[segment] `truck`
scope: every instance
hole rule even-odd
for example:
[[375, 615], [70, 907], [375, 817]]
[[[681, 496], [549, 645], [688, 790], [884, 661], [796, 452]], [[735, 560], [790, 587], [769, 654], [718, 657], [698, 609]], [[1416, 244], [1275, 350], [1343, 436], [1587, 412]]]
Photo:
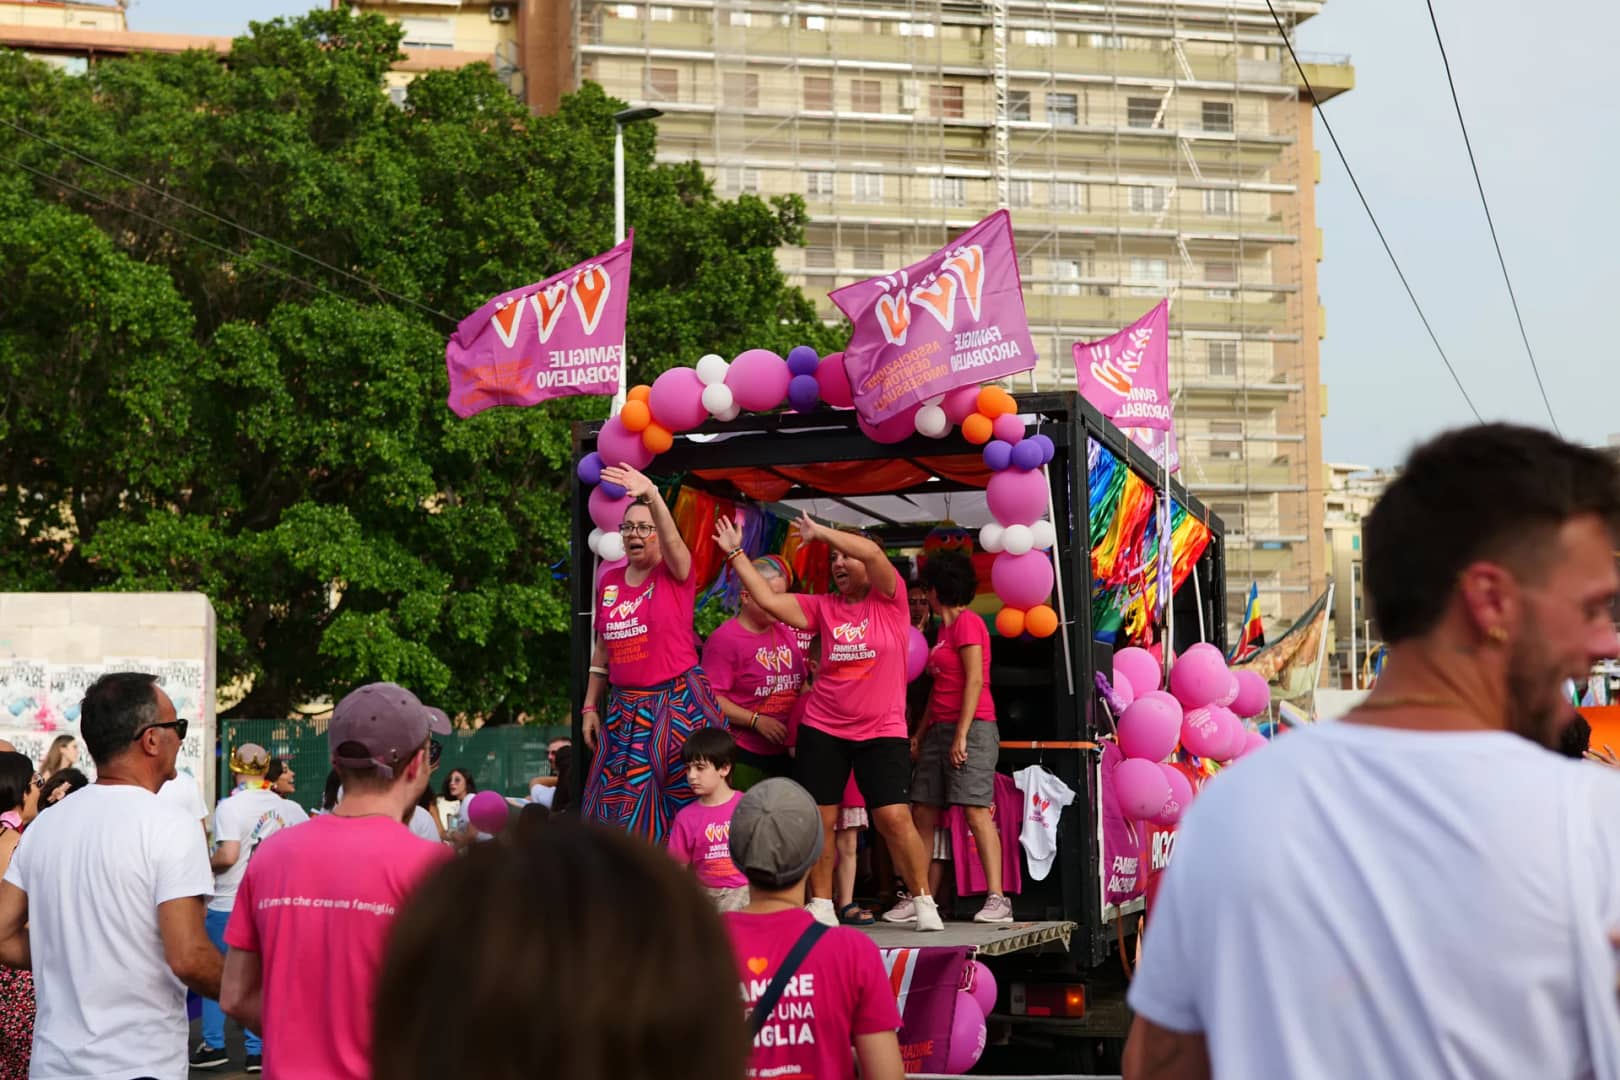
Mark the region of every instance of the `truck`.
[[[1039, 763], [1077, 794], [1059, 820], [1057, 859], [1049, 874], [1013, 897], [1015, 924], [972, 924], [976, 900], [961, 901], [943, 933], [919, 935], [908, 927], [872, 927], [879, 947], [971, 945], [994, 974], [999, 990], [981, 1069], [1008, 1073], [1117, 1071], [1129, 1020], [1124, 998], [1142, 903], [1106, 904], [1104, 885], [1113, 869], [1104, 860], [1098, 741], [1113, 727], [1094, 675], [1111, 673], [1114, 644], [1098, 637], [1093, 600], [1092, 478], [1098, 461], [1127, 471], [1156, 498], [1166, 483], [1161, 464], [1073, 391], [1016, 395], [1019, 416], [1054, 442], [1056, 454], [1048, 466], [1061, 625], [1051, 638], [993, 639], [991, 680], [1002, 741], [999, 772]], [[766, 506], [785, 516], [806, 512], [821, 521], [866, 529], [893, 553], [922, 552], [943, 526], [969, 537], [988, 518], [982, 450], [954, 432], [938, 440], [917, 435], [892, 445], [877, 444], [860, 429], [854, 412], [822, 408], [806, 413], [748, 415], [683, 434], [647, 471], [658, 482], [675, 480], [723, 499]], [[1226, 649], [1224, 525], [1172, 478], [1170, 496], [1207, 529], [1208, 540], [1173, 599], [1169, 623], [1177, 651], [1201, 639]], [[573, 575], [572, 693], [576, 707], [582, 700], [589, 662], [594, 574]], [[574, 551], [588, 551], [588, 489], [574, 482]], [[1143, 842], [1143, 855], [1162, 866], [1173, 847], [1173, 830], [1155, 830]], [[575, 457], [592, 451], [601, 422], [582, 422], [574, 428]], [[576, 720], [577, 761], [585, 754]]]

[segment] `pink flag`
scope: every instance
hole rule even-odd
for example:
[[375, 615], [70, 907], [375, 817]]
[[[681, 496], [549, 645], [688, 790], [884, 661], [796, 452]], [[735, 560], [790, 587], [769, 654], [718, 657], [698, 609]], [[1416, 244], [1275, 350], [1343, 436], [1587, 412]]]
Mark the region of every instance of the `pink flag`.
[[450, 382], [449, 407], [462, 418], [499, 405], [528, 406], [566, 394], [616, 394], [622, 366], [633, 235], [609, 251], [542, 281], [499, 295], [462, 321], [448, 342], [446, 356]]
[[1003, 378], [1032, 369], [1038, 360], [1029, 332], [1008, 211], [1000, 210], [973, 226], [944, 249], [898, 272], [836, 289], [829, 296], [855, 326], [844, 355], [857, 411], [868, 423], [877, 424], [955, 388]]
[[1073, 351], [1080, 394], [1172, 473], [1179, 469], [1169, 382], [1168, 345], [1168, 300], [1164, 300], [1130, 326], [1100, 341], [1074, 344]]

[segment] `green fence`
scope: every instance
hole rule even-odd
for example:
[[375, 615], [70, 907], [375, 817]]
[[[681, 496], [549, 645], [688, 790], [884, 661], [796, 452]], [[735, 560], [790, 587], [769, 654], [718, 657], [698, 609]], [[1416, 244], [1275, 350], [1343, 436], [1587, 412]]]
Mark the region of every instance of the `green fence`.
[[[510, 796], [527, 796], [529, 779], [550, 773], [545, 747], [554, 739], [570, 736], [565, 726], [536, 726], [518, 725], [456, 731], [448, 736], [434, 736], [444, 746], [440, 764], [432, 779], [436, 792], [451, 769], [461, 767], [473, 776], [480, 790], [493, 789]], [[270, 754], [288, 760], [295, 772], [296, 790], [292, 798], [308, 811], [317, 808], [330, 767], [326, 717], [318, 719], [244, 719], [219, 721], [220, 761], [227, 760], [231, 748], [249, 742], [264, 746]], [[219, 769], [220, 796], [230, 793], [231, 777], [226, 768]]]

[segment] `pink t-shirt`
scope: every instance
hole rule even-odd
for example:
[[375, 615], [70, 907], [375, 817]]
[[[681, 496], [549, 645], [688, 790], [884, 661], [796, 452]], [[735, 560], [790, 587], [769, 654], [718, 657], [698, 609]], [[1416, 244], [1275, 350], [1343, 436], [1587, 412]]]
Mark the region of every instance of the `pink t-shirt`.
[[263, 970], [264, 1054], [267, 1080], [370, 1080], [373, 998], [392, 921], [411, 890], [450, 853], [447, 846], [418, 839], [404, 825], [385, 816], [343, 817], [327, 814], [274, 834], [256, 849], [239, 888], [224, 940], [233, 948], [260, 953]]
[[927, 670], [934, 680], [925, 719], [926, 724], [955, 723], [959, 721], [965, 692], [966, 678], [961, 651], [964, 647], [976, 645], [980, 647], [983, 685], [974, 714], [974, 719], [992, 722], [996, 719], [990, 688], [991, 645], [987, 627], [982, 618], [972, 610], [963, 610], [950, 625], [941, 627], [936, 644], [928, 655]]
[[626, 567], [618, 567], [603, 574], [598, 595], [597, 632], [608, 649], [609, 680], [614, 686], [628, 688], [650, 688], [686, 673], [699, 664], [693, 627], [695, 580], [690, 574], [685, 582], [677, 581], [661, 561], [652, 569], [641, 584], [633, 587], [626, 582]]
[[[876, 944], [858, 930], [842, 927], [827, 930], [800, 965], [754, 1042], [747, 1076], [799, 1080], [853, 1080], [855, 1074], [854, 1037], [899, 1029], [901, 1022], [894, 992]], [[723, 916], [736, 954], [745, 1005], [751, 1006], [763, 994], [784, 959], [810, 923], [811, 916], [800, 908], [771, 914], [729, 913]]]
[[731, 819], [742, 793], [737, 791], [727, 803], [717, 806], [707, 806], [700, 802], [694, 802], [684, 807], [676, 814], [667, 839], [667, 848], [678, 861], [693, 868], [700, 884], [708, 888], [739, 888], [747, 885], [747, 879], [738, 870], [732, 860], [729, 843]]
[[809, 630], [820, 636], [820, 663], [803, 716], [803, 723], [839, 738], [856, 741], [885, 737], [906, 738], [905, 699], [909, 614], [905, 584], [896, 572], [894, 596], [883, 597], [874, 586], [861, 601], [851, 603], [836, 595], [797, 595], [797, 599], [809, 621]]
[[[714, 692], [742, 707], [785, 722], [795, 704], [806, 673], [805, 659], [797, 631], [775, 622], [762, 633], [753, 633], [736, 618], [724, 622], [709, 637], [702, 652], [702, 665]], [[739, 747], [756, 755], [775, 756], [786, 752], [786, 746], [773, 742], [742, 724], [732, 724], [731, 731]]]

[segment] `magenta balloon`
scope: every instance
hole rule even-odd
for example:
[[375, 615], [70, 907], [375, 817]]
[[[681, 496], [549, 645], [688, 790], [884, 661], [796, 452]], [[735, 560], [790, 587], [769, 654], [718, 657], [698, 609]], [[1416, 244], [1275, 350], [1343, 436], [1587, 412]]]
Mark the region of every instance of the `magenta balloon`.
[[1186, 708], [1197, 708], [1215, 703], [1231, 689], [1229, 673], [1223, 656], [1213, 647], [1194, 646], [1183, 653], [1172, 668], [1170, 674], [1170, 689]]
[[968, 991], [986, 1016], [994, 1012], [997, 996], [997, 984], [994, 976], [989, 967], [979, 960], [972, 960], [970, 966], [974, 973], [972, 988]]
[[615, 417], [604, 424], [598, 435], [597, 450], [605, 466], [615, 466], [628, 465], [639, 470], [649, 466], [655, 455], [644, 446], [640, 434], [631, 432]]
[[813, 373], [818, 383], [821, 400], [837, 408], [850, 408], [853, 404], [852, 390], [845, 365], [843, 353], [833, 353], [824, 358]]
[[1159, 767], [1169, 785], [1171, 794], [1158, 815], [1152, 819], [1155, 824], [1167, 827], [1176, 825], [1193, 799], [1194, 791], [1190, 781], [1183, 771], [1170, 764], [1161, 764]]
[[1016, 446], [1023, 440], [1025, 433], [1025, 427], [1023, 422], [1016, 413], [1008, 413], [998, 417], [993, 421], [992, 430], [995, 438]]
[[739, 354], [730, 365], [724, 382], [733, 392], [734, 402], [743, 409], [758, 412], [766, 412], [776, 409], [786, 396], [792, 375], [782, 357], [766, 349], [751, 349]]
[[490, 790], [476, 792], [469, 801], [466, 815], [470, 823], [478, 830], [485, 833], [498, 833], [505, 827], [509, 819], [509, 807], [506, 801], [498, 792]]
[[1123, 671], [1116, 666], [1112, 672], [1110, 682], [1117, 696], [1124, 702], [1124, 706], [1128, 708], [1136, 699], [1136, 692], [1133, 685]]
[[1170, 756], [1178, 743], [1182, 719], [1182, 709], [1167, 696], [1156, 692], [1145, 696], [1128, 707], [1118, 722], [1118, 739], [1121, 750], [1129, 758], [1159, 762]]
[[1222, 724], [1216, 711], [1219, 707], [1207, 706], [1189, 709], [1185, 712], [1181, 730], [1181, 743], [1188, 751], [1200, 757], [1219, 760], [1219, 755], [1225, 751], [1229, 732]]
[[1224, 656], [1214, 644], [1207, 642], [1199, 642], [1189, 646], [1183, 653], [1183, 657], [1190, 654], [1204, 654], [1219, 658], [1224, 662]]
[[913, 408], [875, 425], [869, 423], [863, 418], [857, 417], [858, 427], [872, 440], [881, 444], [892, 444], [900, 442], [916, 433], [915, 416], [917, 409]]
[[1229, 707], [1236, 698], [1239, 691], [1239, 684], [1235, 672], [1228, 670], [1228, 689], [1212, 703], [1224, 707]]
[[686, 431], [698, 426], [710, 417], [702, 402], [704, 385], [693, 369], [688, 367], [675, 367], [660, 374], [653, 383], [648, 402], [655, 422], [672, 432]]
[[1268, 740], [1257, 731], [1246, 730], [1244, 736], [1244, 745], [1238, 756], [1240, 758], [1245, 757], [1268, 745]]
[[1024, 610], [1044, 603], [1050, 595], [1054, 584], [1054, 574], [1049, 554], [1043, 552], [1032, 551], [1019, 555], [1003, 552], [996, 555], [992, 565], [991, 579], [994, 592], [1006, 605]]
[[959, 425], [970, 415], [977, 411], [978, 396], [981, 388], [977, 386], [965, 386], [948, 392], [941, 404], [951, 425]]
[[1048, 501], [1047, 481], [1041, 472], [1008, 469], [990, 477], [986, 490], [988, 506], [996, 521], [1004, 527], [1015, 524], [1032, 525], [1046, 513]]
[[621, 568], [627, 565], [628, 559], [621, 557], [620, 559], [609, 561], [604, 561], [599, 564], [597, 572], [595, 586], [599, 590], [602, 578], [605, 574], [611, 570]]
[[1117, 791], [1120, 808], [1126, 818], [1137, 820], [1152, 819], [1160, 813], [1171, 796], [1170, 786], [1158, 763], [1148, 760], [1127, 758], [1114, 770], [1111, 780]]
[[928, 646], [925, 635], [914, 626], [909, 628], [907, 647], [907, 682], [913, 681], [919, 677], [925, 669], [928, 652]]
[[1114, 668], [1126, 676], [1139, 697], [1151, 691], [1159, 690], [1162, 684], [1162, 668], [1158, 660], [1147, 650], [1139, 647], [1128, 647], [1115, 652], [1113, 659]]
[[987, 1026], [985, 1014], [971, 994], [959, 990], [956, 996], [945, 1068], [947, 1074], [960, 1075], [965, 1073], [977, 1063], [984, 1050], [987, 1039]]
[[1213, 755], [1217, 761], [1233, 761], [1240, 755], [1245, 743], [1246, 729], [1241, 721], [1227, 708], [1216, 704], [1209, 707], [1218, 725], [1218, 737], [1222, 742]]
[[631, 501], [627, 495], [616, 499], [610, 498], [600, 485], [592, 490], [588, 500], [588, 510], [593, 523], [605, 532], [617, 532]]
[[1238, 683], [1238, 694], [1229, 706], [1236, 715], [1245, 719], [1256, 717], [1266, 712], [1270, 702], [1269, 686], [1264, 678], [1252, 671], [1244, 670], [1235, 672]]

